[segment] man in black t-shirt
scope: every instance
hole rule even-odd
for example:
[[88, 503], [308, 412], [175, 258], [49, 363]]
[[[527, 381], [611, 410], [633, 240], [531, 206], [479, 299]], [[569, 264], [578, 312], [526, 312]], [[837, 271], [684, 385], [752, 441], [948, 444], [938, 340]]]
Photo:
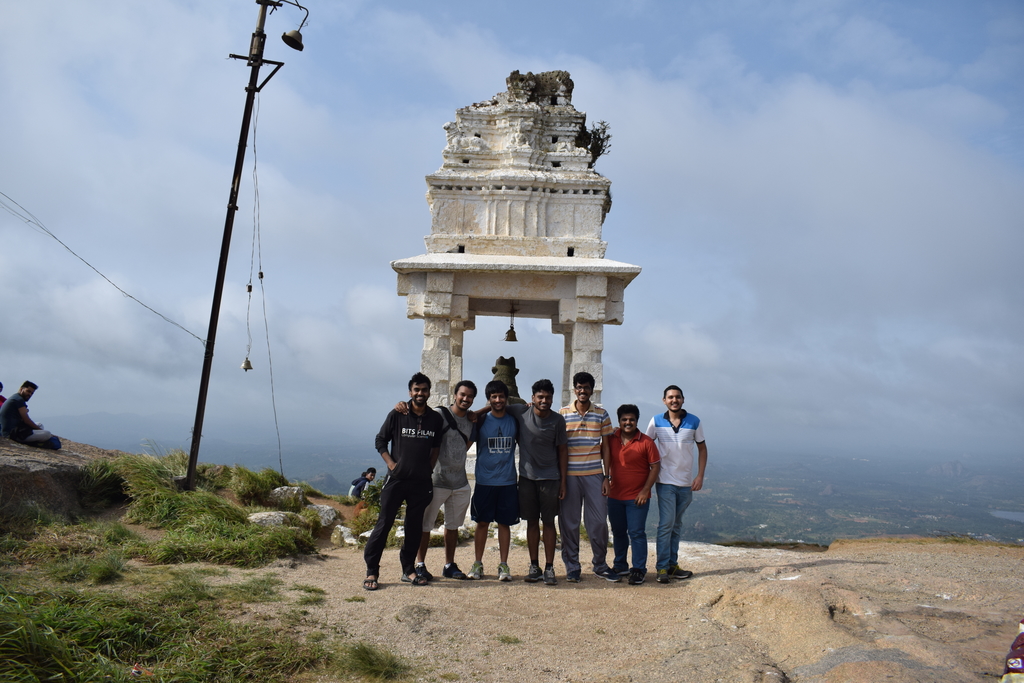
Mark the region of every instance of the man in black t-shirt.
[[380, 495], [380, 515], [364, 550], [367, 572], [363, 587], [368, 590], [377, 590], [380, 570], [380, 560], [391, 528], [401, 504], [406, 503], [405, 538], [400, 554], [402, 569], [402, 581], [418, 586], [427, 584], [427, 580], [415, 573], [415, 561], [421, 538], [424, 512], [432, 497], [432, 472], [438, 458], [444, 424], [441, 416], [427, 406], [431, 385], [430, 379], [422, 373], [415, 373], [409, 382], [409, 412], [406, 416], [392, 409], [375, 440], [375, 446], [388, 468], [389, 475]]

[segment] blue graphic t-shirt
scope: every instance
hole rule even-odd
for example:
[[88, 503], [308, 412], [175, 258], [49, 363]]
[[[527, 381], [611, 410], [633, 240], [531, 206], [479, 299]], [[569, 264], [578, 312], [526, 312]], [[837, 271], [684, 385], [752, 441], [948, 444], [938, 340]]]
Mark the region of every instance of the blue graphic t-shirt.
[[475, 473], [476, 481], [480, 484], [491, 486], [515, 485], [517, 481], [514, 455], [517, 431], [517, 421], [507, 413], [502, 417], [498, 418], [488, 413], [479, 424]]

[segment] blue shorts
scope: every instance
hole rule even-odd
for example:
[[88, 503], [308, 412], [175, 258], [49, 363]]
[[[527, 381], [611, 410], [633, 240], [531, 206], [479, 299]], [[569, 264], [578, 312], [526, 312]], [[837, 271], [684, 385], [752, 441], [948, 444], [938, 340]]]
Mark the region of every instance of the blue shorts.
[[494, 522], [507, 526], [519, 523], [518, 489], [516, 484], [500, 486], [493, 486], [477, 484], [472, 497], [471, 506], [471, 519], [479, 524], [487, 524]]

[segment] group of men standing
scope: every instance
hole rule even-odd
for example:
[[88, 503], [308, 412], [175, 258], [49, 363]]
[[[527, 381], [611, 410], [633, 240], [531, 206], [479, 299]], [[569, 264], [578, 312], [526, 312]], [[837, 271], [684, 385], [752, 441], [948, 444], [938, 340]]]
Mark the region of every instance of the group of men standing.
[[[445, 558], [442, 576], [458, 579], [484, 579], [483, 557], [491, 524], [496, 524], [499, 547], [498, 581], [512, 581], [508, 558], [512, 525], [526, 520], [530, 562], [524, 581], [557, 585], [554, 567], [557, 516], [562, 538], [562, 558], [568, 582], [580, 582], [583, 570], [579, 557], [582, 522], [590, 539], [594, 574], [614, 583], [627, 576], [629, 584], [643, 584], [647, 569], [646, 521], [653, 489], [658, 495], [657, 574], [659, 584], [693, 576], [678, 566], [677, 557], [683, 512], [703, 483], [707, 452], [700, 420], [682, 409], [683, 393], [675, 384], [665, 389], [663, 400], [668, 410], [650, 421], [646, 434], [638, 431], [639, 408], [628, 403], [617, 410], [619, 429], [613, 429], [608, 411], [590, 401], [596, 382], [588, 372], [573, 376], [575, 402], [553, 411], [554, 386], [546, 378], [533, 383], [530, 404], [509, 404], [509, 389], [497, 379], [485, 386], [486, 407], [471, 412], [478, 388], [469, 380], [455, 384], [451, 406], [429, 409], [430, 379], [418, 372], [409, 380], [409, 399], [390, 412], [374, 442], [389, 471], [381, 493], [381, 512], [364, 552], [367, 569], [364, 589], [379, 588], [380, 559], [400, 506], [406, 503], [405, 538], [400, 554], [402, 581], [422, 587], [434, 578], [425, 565], [429, 534], [440, 509], [444, 506]], [[469, 510], [477, 525], [474, 542], [475, 561], [467, 575], [456, 564], [457, 531]], [[476, 443], [475, 489], [470, 486], [466, 472], [466, 453]], [[614, 557], [611, 566], [607, 562], [608, 521], [612, 526]], [[698, 452], [698, 472], [693, 476], [694, 445]], [[544, 565], [540, 563], [540, 539], [544, 545]], [[518, 472], [515, 461], [516, 445], [519, 450]]]

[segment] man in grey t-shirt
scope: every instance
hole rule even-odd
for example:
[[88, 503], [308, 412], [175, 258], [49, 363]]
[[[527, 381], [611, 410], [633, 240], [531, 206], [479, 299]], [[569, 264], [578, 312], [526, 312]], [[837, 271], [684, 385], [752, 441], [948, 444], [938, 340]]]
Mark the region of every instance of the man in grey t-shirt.
[[475, 439], [475, 425], [469, 419], [468, 412], [478, 392], [474, 382], [464, 380], [455, 385], [451, 408], [441, 407], [437, 409], [445, 423], [439, 457], [432, 476], [433, 497], [424, 514], [422, 538], [417, 557], [416, 574], [430, 580], [434, 577], [426, 568], [425, 560], [430, 538], [430, 531], [434, 526], [439, 510], [444, 506], [445, 548], [445, 564], [441, 573], [445, 578], [468, 579], [453, 560], [458, 541], [458, 528], [464, 523], [471, 500], [471, 490], [466, 471], [467, 448]]
[[[568, 460], [567, 437], [565, 418], [551, 409], [555, 389], [549, 379], [541, 379], [532, 385], [532, 403], [526, 406], [514, 405], [506, 409], [516, 418], [519, 427], [517, 439], [520, 457], [519, 502], [521, 518], [527, 522], [527, 544], [531, 562], [525, 581], [536, 582], [542, 578], [547, 585], [556, 585], [553, 565], [557, 535], [555, 525], [560, 500], [565, 497]], [[541, 570], [539, 564], [539, 544], [542, 531], [545, 551], [545, 568]]]

